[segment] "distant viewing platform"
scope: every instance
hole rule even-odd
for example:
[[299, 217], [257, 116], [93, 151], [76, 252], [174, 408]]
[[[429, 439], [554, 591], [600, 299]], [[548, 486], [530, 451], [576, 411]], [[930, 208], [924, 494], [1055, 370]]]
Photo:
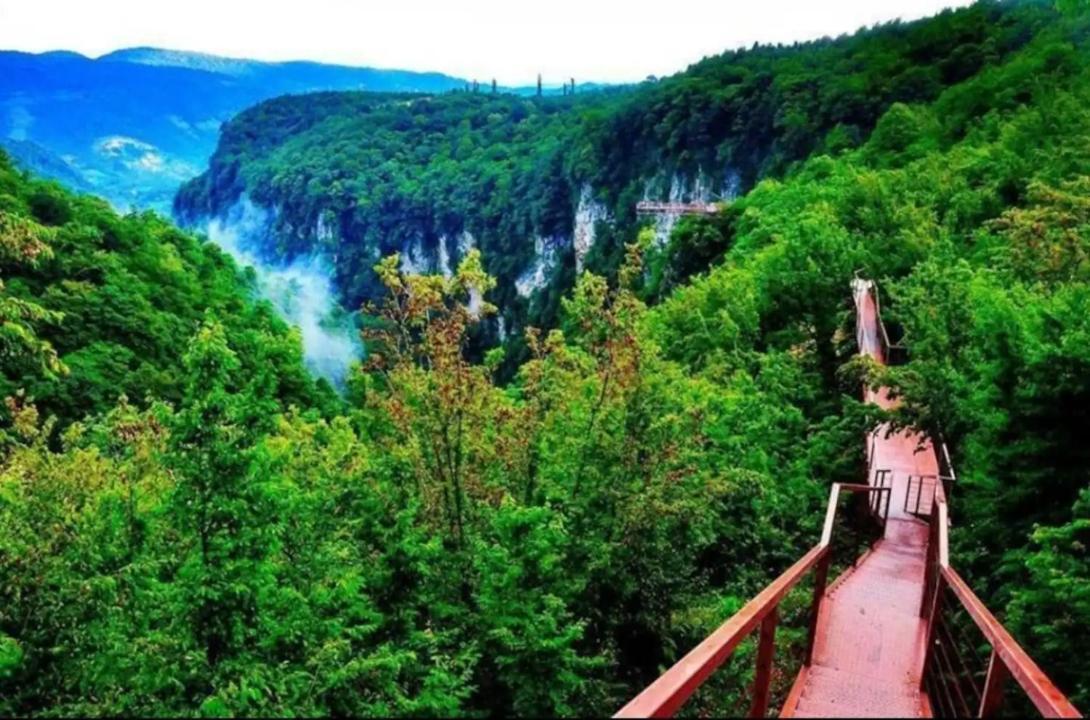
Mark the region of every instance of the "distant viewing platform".
[[679, 214], [696, 214], [709, 215], [718, 213], [720, 207], [713, 203], [676, 203], [649, 201], [639, 201], [636, 206], [637, 215]]

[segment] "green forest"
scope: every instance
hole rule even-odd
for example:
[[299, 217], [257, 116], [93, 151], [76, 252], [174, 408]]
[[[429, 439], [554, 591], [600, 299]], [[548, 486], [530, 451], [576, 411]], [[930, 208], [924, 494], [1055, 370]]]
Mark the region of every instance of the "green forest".
[[[596, 222], [596, 239], [584, 263], [596, 273], [613, 277], [640, 226], [634, 208], [649, 185], [668, 185], [671, 178], [705, 181], [714, 193], [746, 191], [763, 177], [780, 177], [814, 153], [839, 153], [859, 146], [894, 102], [925, 104], [986, 66], [1000, 64], [1053, 23], [1056, 14], [1048, 3], [984, 3], [922, 22], [887, 24], [849, 36], [788, 46], [756, 46], [708, 58], [676, 76], [603, 92], [532, 98], [486, 92], [421, 96], [366, 93], [329, 93], [282, 97], [257, 105], [226, 124], [208, 171], [182, 188], [174, 203], [177, 216], [187, 222], [224, 212], [243, 195], [276, 211], [275, 232], [262, 242], [271, 257], [290, 257], [319, 247], [333, 257], [337, 282], [348, 307], [379, 299], [385, 290], [372, 269], [378, 259], [415, 242], [435, 253], [441, 237], [471, 232], [482, 252], [487, 271], [498, 279], [493, 298], [510, 332], [508, 371], [528, 357], [521, 332], [526, 326], [555, 327], [560, 317], [560, 298], [574, 286], [578, 272], [572, 247], [564, 248], [544, 288], [526, 298], [518, 295], [514, 283], [535, 256], [534, 238], [569, 237], [584, 190], [607, 211], [612, 222]], [[702, 268], [722, 251], [722, 244], [692, 249], [679, 260], [687, 273]], [[485, 325], [486, 343], [502, 340]]]
[[[21, 173], [0, 153], [0, 621], [0, 716], [610, 715], [814, 545], [831, 483], [858, 481], [865, 433], [887, 419], [944, 434], [957, 468], [951, 555], [973, 587], [1076, 706], [1090, 709], [1090, 424], [1084, 422], [1090, 397], [1090, 14], [1080, 3], [984, 2], [917, 23], [888, 25], [830, 41], [731, 52], [652, 85], [540, 99], [469, 93], [422, 97], [335, 93], [277, 100], [251, 108], [227, 126], [209, 171], [179, 192], [180, 215], [221, 209], [243, 194], [278, 204], [302, 228], [329, 211], [358, 242], [340, 249], [337, 279], [350, 305], [365, 303], [364, 357], [342, 395], [305, 371], [300, 336], [255, 294], [255, 278], [214, 246], [152, 214], [118, 215], [104, 203]], [[582, 183], [605, 189], [617, 222], [601, 233], [582, 274], [568, 257], [554, 286], [518, 306], [509, 277], [530, 233], [568, 232]], [[736, 168], [745, 192], [712, 218], [682, 220], [663, 247], [632, 211], [647, 173], [712, 165]], [[858, 360], [849, 283], [857, 274], [880, 282], [886, 316], [901, 332], [910, 362], [887, 369]], [[394, 253], [399, 232], [433, 237], [469, 226], [480, 239], [449, 276], [404, 274]], [[697, 715], [743, 714], [754, 649], [747, 646], [685, 710]], [[859, 400], [861, 382], [890, 385], [905, 401], [891, 416]], [[516, 340], [501, 345], [488, 327], [496, 313], [524, 313]], [[777, 663], [796, 659], [806, 631], [787, 630]], [[313, 238], [285, 235], [274, 253], [304, 252]]]

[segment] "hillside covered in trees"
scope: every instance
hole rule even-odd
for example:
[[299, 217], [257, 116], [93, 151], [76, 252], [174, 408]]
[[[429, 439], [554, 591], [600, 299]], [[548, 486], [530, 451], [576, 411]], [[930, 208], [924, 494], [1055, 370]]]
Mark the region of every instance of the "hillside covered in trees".
[[[469, 247], [478, 247], [498, 284], [493, 296], [503, 321], [488, 323], [490, 340], [510, 339], [520, 361], [527, 356], [521, 342], [524, 327], [555, 325], [561, 295], [570, 289], [583, 267], [612, 276], [639, 227], [634, 207], [641, 198], [705, 201], [736, 196], [764, 177], [778, 177], [815, 152], [840, 152], [860, 145], [893, 102], [925, 103], [987, 66], [1003, 62], [1056, 18], [1048, 3], [983, 3], [922, 22], [890, 24], [849, 36], [788, 47], [754, 47], [709, 58], [675, 76], [634, 88], [559, 97], [531, 98], [485, 92], [426, 96], [340, 93], [277, 98], [242, 113], [225, 127], [207, 173], [184, 186], [175, 201], [175, 213], [184, 223], [198, 228], [210, 218], [233, 218], [250, 203], [268, 211], [267, 220], [250, 229], [252, 243], [273, 259], [317, 251], [333, 258], [337, 283], [349, 308], [381, 296], [383, 288], [372, 268], [381, 256], [399, 251], [406, 270], [448, 271]], [[656, 225], [656, 243], [665, 244], [677, 218], [665, 218]], [[695, 249], [713, 258], [722, 248]]]
[[[341, 199], [354, 222], [431, 222], [431, 205], [413, 205], [418, 166], [433, 168], [429, 180], [475, 194], [470, 178], [494, 178], [498, 212], [546, 223], [548, 205], [515, 202], [529, 188], [558, 188], [559, 219], [576, 211], [581, 182], [614, 189], [597, 197], [612, 216], [576, 275], [573, 247], [550, 323], [520, 328], [522, 349], [487, 342], [490, 319], [505, 299], [502, 244], [524, 237], [469, 224], [478, 242], [448, 257], [449, 273], [417, 274], [387, 246], [343, 251], [370, 254], [365, 358], [343, 399], [307, 379], [297, 339], [253, 293], [252, 280], [212, 247], [150, 216], [117, 217], [101, 204], [0, 167], [0, 311], [6, 403], [0, 469], [0, 715], [268, 715], [601, 715], [613, 712], [812, 545], [830, 482], [857, 480], [864, 433], [886, 417], [858, 401], [860, 381], [890, 384], [906, 401], [896, 420], [945, 433], [961, 478], [953, 491], [955, 557], [973, 585], [1077, 706], [1090, 707], [1090, 664], [1080, 650], [1090, 638], [1090, 500], [1085, 413], [1090, 382], [1090, 16], [1042, 4], [989, 4], [842, 42], [871, 49], [859, 75], [889, 81], [878, 47], [900, 57], [896, 38], [959, 38], [934, 58], [966, 56], [945, 76], [939, 59], [920, 64], [941, 81], [916, 98], [886, 97], [854, 139], [839, 115], [815, 123], [795, 144], [778, 134], [740, 182], [743, 193], [715, 218], [679, 222], [664, 245], [624, 213], [648, 169], [684, 155], [657, 133], [671, 115], [648, 120], [629, 169], [618, 169], [584, 141], [620, 121], [641, 125], [637, 94], [529, 101], [466, 95], [426, 99], [331, 95], [312, 100], [343, 107], [328, 119], [296, 114], [293, 99], [258, 106], [226, 132], [212, 170], [178, 200], [197, 214], [250, 197], [309, 228]], [[856, 357], [848, 288], [857, 273], [881, 282], [887, 315], [902, 328], [911, 361], [885, 371]], [[744, 713], [739, 692], [752, 680], [752, 647], [694, 702], [696, 714]], [[819, 72], [837, 44], [745, 52], [815, 65], [806, 97], [819, 98], [850, 75]], [[710, 71], [715, 61], [642, 92], [646, 98], [692, 82], [720, 93], [699, 118], [730, 107], [735, 85]], [[779, 663], [798, 659], [805, 605], [787, 605]], [[423, 133], [427, 108], [464, 113], [465, 134]], [[567, 185], [533, 184], [522, 163], [549, 156]], [[356, 122], [387, 129], [340, 145], [319, 146]], [[306, 157], [329, 168], [364, 157], [352, 173], [307, 176]], [[279, 113], [279, 135], [245, 135], [246, 123]], [[398, 133], [418, 138], [445, 160], [414, 158]], [[500, 116], [492, 130], [470, 131], [486, 106]], [[533, 141], [530, 130], [555, 133], [553, 153]], [[272, 253], [310, 248], [287, 233]], [[689, 155], [724, 151], [721, 138]], [[497, 142], [474, 146], [478, 131]]]

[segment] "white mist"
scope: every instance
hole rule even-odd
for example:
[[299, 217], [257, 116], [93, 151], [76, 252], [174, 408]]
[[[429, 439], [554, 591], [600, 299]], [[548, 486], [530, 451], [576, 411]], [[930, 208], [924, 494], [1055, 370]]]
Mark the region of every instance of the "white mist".
[[257, 277], [259, 293], [272, 304], [285, 321], [299, 328], [301, 333], [306, 364], [313, 373], [328, 380], [337, 387], [342, 387], [350, 365], [361, 357], [362, 349], [357, 332], [347, 316], [340, 313], [328, 263], [317, 256], [300, 257], [288, 264], [266, 263], [253, 249], [262, 235], [270, 230], [269, 213], [244, 196], [222, 217], [209, 220], [206, 229], [208, 239], [228, 253], [241, 265], [253, 267]]

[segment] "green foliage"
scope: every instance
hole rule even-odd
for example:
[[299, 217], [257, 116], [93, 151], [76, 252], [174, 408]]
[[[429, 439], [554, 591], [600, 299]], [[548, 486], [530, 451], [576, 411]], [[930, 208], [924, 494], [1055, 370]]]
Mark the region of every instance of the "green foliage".
[[112, 407], [123, 393], [137, 402], [148, 396], [178, 402], [184, 378], [180, 351], [207, 309], [215, 310], [244, 352], [240, 353], [248, 378], [274, 385], [280, 405], [333, 405], [331, 390], [315, 386], [299, 359], [298, 341], [267, 305], [254, 301], [250, 282], [222, 252], [183, 233], [153, 214], [119, 217], [100, 200], [70, 195], [55, 185], [20, 176], [0, 154], [0, 322], [0, 351], [5, 359], [0, 370], [0, 393], [7, 395], [24, 388], [42, 413], [56, 415], [63, 425]]
[[375, 268], [392, 291], [370, 336], [362, 408], [328, 422], [311, 414], [278, 413], [273, 385], [251, 382], [234, 338], [211, 316], [201, 323], [182, 358], [184, 385], [176, 410], [157, 404], [142, 412], [125, 401], [103, 418], [73, 425], [53, 450], [32, 406], [12, 402], [21, 436], [0, 467], [0, 586], [5, 592], [0, 624], [4, 639], [3, 712], [20, 713], [453, 715], [458, 714], [582, 714], [617, 705], [689, 642], [691, 631], [673, 622], [695, 602], [751, 594], [816, 531], [809, 519], [822, 493], [795, 438], [808, 425], [788, 386], [805, 368], [787, 356], [771, 360], [759, 379], [739, 370], [720, 389], [717, 369], [696, 375], [664, 357], [644, 327], [649, 313], [630, 288], [642, 270], [634, 247], [617, 290], [588, 273], [564, 308], [568, 331], [528, 337], [532, 357], [508, 389], [463, 357], [467, 336], [490, 306], [478, 300], [493, 284], [472, 252], [451, 279], [401, 275], [394, 257]]
[[[37, 336], [35, 328], [39, 323], [56, 322], [61, 318], [59, 313], [51, 312], [36, 303], [9, 296], [0, 279], [0, 355], [4, 358], [6, 366], [15, 367], [29, 364], [33, 369], [53, 375], [64, 370], [51, 345]], [[47, 234], [47, 230], [33, 221], [4, 210], [0, 210], [0, 262], [32, 265], [42, 258], [48, 258], [51, 254], [50, 247], [42, 240]]]
[[1084, 0], [1056, 0], [1056, 6], [1060, 11], [1070, 15], [1076, 15], [1090, 9], [1090, 5]]
[[1090, 545], [1090, 489], [1083, 489], [1072, 510], [1071, 519], [1057, 527], [1041, 527], [1032, 534], [1032, 542], [1024, 558], [1029, 580], [1025, 585], [1012, 589], [1012, 601], [1008, 607], [1010, 624], [1032, 645], [1038, 658], [1052, 669], [1056, 681], [1071, 692], [1073, 701], [1084, 707], [1090, 697], [1090, 683], [1081, 663], [1071, 663], [1071, 649], [1088, 641], [1085, 619], [1090, 616], [1090, 557], [1087, 550]]
[[[883, 280], [885, 312], [903, 331], [912, 362], [885, 374], [906, 400], [899, 419], [945, 434], [960, 475], [954, 491], [954, 562], [993, 608], [1009, 614], [1013, 631], [1078, 704], [1086, 705], [1089, 668], [1071, 654], [1090, 618], [1078, 590], [1086, 582], [1083, 543], [1087, 457], [1086, 418], [1087, 368], [1086, 177], [1090, 173], [1086, 15], [1033, 40], [1023, 51], [942, 93], [932, 105], [893, 105], [861, 148], [809, 160], [782, 182], [766, 180], [730, 207], [731, 223], [720, 232], [730, 247], [720, 265], [670, 294], [652, 315], [670, 356], [700, 366], [754, 363], [748, 345], [757, 337], [766, 359], [777, 351], [800, 355], [822, 378], [804, 408], [825, 416], [850, 337], [844, 289], [855, 272]], [[812, 440], [817, 468], [852, 467], [837, 449]]]
[[[285, 207], [277, 217], [277, 247], [268, 250], [287, 255], [318, 248], [336, 256], [336, 280], [352, 306], [382, 298], [383, 285], [372, 269], [376, 257], [385, 256], [415, 242], [434, 255], [444, 235], [452, 256], [461, 233], [471, 232], [488, 261], [489, 272], [508, 281], [500, 298], [506, 305], [516, 301], [511, 281], [526, 265], [534, 248], [523, 241], [533, 235], [570, 235], [576, 189], [564, 176], [563, 148], [572, 142], [572, 105], [599, 102], [592, 94], [581, 100], [550, 98], [534, 100], [515, 96], [456, 93], [436, 97], [424, 96], [329, 93], [276, 99], [246, 111], [226, 126], [209, 171], [183, 188], [174, 206], [181, 217], [222, 212], [246, 192], [258, 203]], [[319, 223], [330, 229], [330, 235], [319, 237]]]

